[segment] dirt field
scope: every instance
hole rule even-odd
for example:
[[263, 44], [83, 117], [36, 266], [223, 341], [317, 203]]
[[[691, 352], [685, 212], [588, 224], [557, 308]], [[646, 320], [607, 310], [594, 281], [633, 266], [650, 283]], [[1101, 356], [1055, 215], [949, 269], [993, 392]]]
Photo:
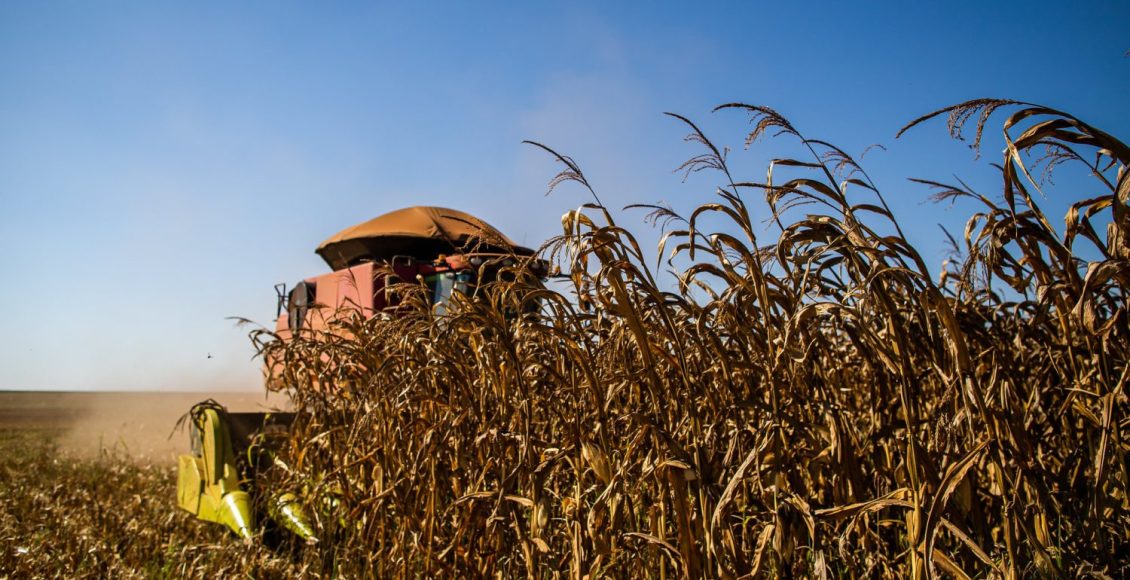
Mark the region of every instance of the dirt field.
[[195, 403], [212, 397], [233, 411], [261, 411], [286, 408], [286, 397], [253, 392], [26, 392], [0, 391], [0, 429], [38, 430], [51, 432], [64, 450], [85, 457], [94, 457], [106, 448], [121, 451], [139, 460], [170, 464], [175, 462], [175, 455], [187, 450], [187, 435], [183, 432], [172, 433], [177, 420]]
[[188, 451], [187, 432], [168, 437], [179, 416], [197, 402], [211, 397], [235, 410], [253, 411], [273, 405], [260, 393], [154, 393], [0, 392], [0, 578], [161, 578], [245, 576], [275, 578], [310, 576], [302, 568], [260, 543], [244, 544], [223, 526], [199, 521], [176, 507], [176, 453]]

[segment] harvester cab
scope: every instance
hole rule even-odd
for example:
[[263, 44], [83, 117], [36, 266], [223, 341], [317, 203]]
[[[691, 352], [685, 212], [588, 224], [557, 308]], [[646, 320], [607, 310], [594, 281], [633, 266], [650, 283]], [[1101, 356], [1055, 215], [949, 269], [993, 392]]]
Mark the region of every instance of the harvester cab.
[[[535, 252], [518, 245], [490, 225], [464, 212], [439, 207], [411, 207], [388, 213], [339, 232], [322, 243], [316, 250], [333, 271], [299, 281], [288, 292], [285, 285], [277, 285], [278, 303], [276, 333], [280, 340], [291, 340], [296, 333], [323, 331], [343, 312], [360, 312], [365, 318], [381, 315], [395, 316], [404, 308], [392, 286], [399, 282], [422, 283], [435, 312], [443, 313], [452, 294], [473, 295], [477, 284], [493, 281], [503, 269], [524, 260], [532, 272], [544, 279], [546, 262], [532, 258]], [[285, 494], [255, 502], [245, 487], [261, 462], [278, 462], [272, 451], [272, 442], [285, 437], [293, 416], [288, 413], [231, 413], [213, 400], [197, 404], [188, 414], [192, 453], [179, 456], [178, 505], [202, 520], [224, 524], [240, 536], [252, 539], [258, 530], [255, 506], [265, 506], [268, 515], [282, 527], [311, 542], [316, 537], [295, 495]]]
[[[532, 250], [518, 245], [484, 221], [460, 211], [433, 207], [413, 207], [391, 212], [339, 232], [322, 243], [316, 250], [333, 271], [303, 280], [287, 292], [284, 285], [279, 288], [279, 316], [276, 329], [284, 338], [301, 329], [321, 330], [344, 309], [360, 311], [366, 318], [382, 313], [395, 315], [399, 308], [399, 298], [391, 288], [398, 282], [423, 283], [437, 311], [442, 312], [452, 293], [470, 294], [475, 284], [493, 281], [500, 270], [534, 254]], [[545, 262], [531, 259], [532, 271], [544, 276]]]

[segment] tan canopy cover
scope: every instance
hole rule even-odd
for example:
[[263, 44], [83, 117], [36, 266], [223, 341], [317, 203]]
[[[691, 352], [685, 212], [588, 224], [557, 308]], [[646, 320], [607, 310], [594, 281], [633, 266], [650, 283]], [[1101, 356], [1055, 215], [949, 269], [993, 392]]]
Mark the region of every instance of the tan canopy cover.
[[479, 251], [512, 252], [524, 255], [533, 254], [532, 250], [517, 245], [498, 230], [480, 219], [461, 211], [439, 207], [417, 206], [397, 210], [348, 228], [332, 236], [320, 244], [316, 251], [334, 270], [340, 270], [366, 260], [389, 259], [397, 255], [406, 255], [421, 259], [433, 259], [441, 253], [450, 253], [475, 247]]

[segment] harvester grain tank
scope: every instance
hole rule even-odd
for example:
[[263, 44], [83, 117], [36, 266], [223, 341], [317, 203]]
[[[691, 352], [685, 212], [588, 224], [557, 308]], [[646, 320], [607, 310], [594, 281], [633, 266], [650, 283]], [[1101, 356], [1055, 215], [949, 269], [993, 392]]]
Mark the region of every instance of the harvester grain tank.
[[[400, 307], [396, 293], [388, 291], [396, 282], [423, 283], [433, 306], [439, 312], [454, 293], [474, 296], [477, 284], [493, 281], [501, 269], [533, 256], [534, 251], [518, 245], [486, 222], [458, 210], [417, 206], [394, 211], [345, 229], [324, 241], [316, 250], [333, 271], [304, 279], [289, 289], [279, 284], [276, 332], [281, 340], [289, 340], [298, 332], [323, 330], [343, 311], [359, 311], [365, 318], [383, 314], [395, 316]], [[244, 538], [253, 538], [258, 528], [253, 499], [244, 487], [257, 461], [278, 461], [271, 453], [272, 441], [287, 437], [292, 416], [286, 413], [231, 413], [213, 400], [197, 404], [188, 414], [192, 452], [178, 457], [177, 504], [200, 519], [223, 524]], [[315, 537], [295, 495], [282, 494], [257, 504], [267, 506], [267, 513], [282, 527], [310, 541]], [[527, 260], [535, 272], [544, 277], [545, 263], [539, 260]]]

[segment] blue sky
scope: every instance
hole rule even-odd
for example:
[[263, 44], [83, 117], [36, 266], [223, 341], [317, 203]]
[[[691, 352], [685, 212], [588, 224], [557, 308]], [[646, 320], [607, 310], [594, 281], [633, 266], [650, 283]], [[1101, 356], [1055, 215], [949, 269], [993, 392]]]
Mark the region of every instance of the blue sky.
[[[998, 160], [999, 146], [990, 141], [980, 162], [937, 121], [895, 141], [897, 129], [924, 112], [977, 96], [1008, 97], [1062, 108], [1126, 140], [1130, 135], [1130, 4], [1125, 2], [747, 3], [572, 2], [568, 3], [328, 3], [6, 2], [0, 5], [0, 304], [0, 389], [256, 389], [260, 372], [245, 334], [225, 317], [244, 316], [271, 325], [275, 282], [291, 282], [326, 270], [312, 250], [322, 239], [348, 225], [409, 204], [443, 205], [470, 211], [531, 246], [558, 232], [561, 213], [587, 200], [573, 188], [542, 196], [556, 165], [521, 140], [539, 140], [577, 158], [609, 206], [665, 201], [685, 211], [707, 199], [717, 179], [700, 174], [685, 182], [670, 171], [697, 150], [680, 140], [686, 131], [661, 113], [672, 110], [697, 120], [718, 142], [734, 147], [733, 160], [742, 176], [761, 178], [768, 159], [791, 150], [783, 141], [764, 141], [742, 152], [743, 117], [709, 111], [718, 103], [743, 101], [776, 107], [809, 136], [829, 140], [856, 154], [874, 142], [886, 146], [863, 160], [928, 260], [940, 264], [943, 248], [938, 222], [959, 230], [969, 210], [924, 204], [928, 192], [904, 178], [965, 179], [990, 192], [998, 185], [986, 162]], [[1053, 210], [1095, 192], [1069, 192], [1048, 202]], [[638, 212], [619, 218], [654, 239]]]

